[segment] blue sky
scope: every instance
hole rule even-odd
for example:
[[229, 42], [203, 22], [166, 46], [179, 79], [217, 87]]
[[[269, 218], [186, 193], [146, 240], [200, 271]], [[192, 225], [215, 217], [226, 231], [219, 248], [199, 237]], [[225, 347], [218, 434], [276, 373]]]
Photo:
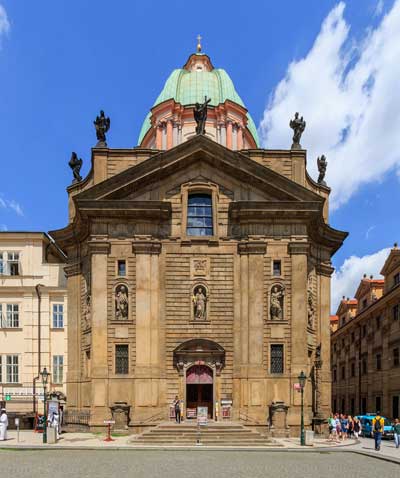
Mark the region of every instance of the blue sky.
[[[113, 121], [108, 140], [109, 147], [130, 147], [136, 145], [141, 123], [172, 69], [182, 66], [195, 47], [198, 32], [203, 36], [203, 48], [216, 66], [226, 69], [258, 126], [265, 147], [290, 147], [289, 117], [297, 110], [304, 114], [308, 125], [301, 144], [309, 151], [309, 172], [316, 177], [315, 159], [318, 154], [327, 153], [328, 163], [327, 181], [333, 190], [331, 225], [351, 233], [333, 262], [337, 268], [335, 296], [352, 294], [355, 282], [363, 272], [378, 274], [385, 249], [400, 239], [398, 223], [400, 148], [398, 137], [400, 94], [389, 86], [400, 77], [396, 41], [400, 46], [399, 2], [377, 0], [339, 1], [310, 0], [306, 2], [216, 1], [159, 1], [43, 0], [36, 2], [21, 0], [0, 0], [0, 142], [2, 177], [0, 188], [0, 230], [52, 230], [67, 224], [67, 197], [65, 189], [71, 182], [71, 173], [67, 163], [73, 150], [84, 159], [83, 174], [89, 170], [90, 149], [96, 142], [92, 121], [102, 107]], [[378, 96], [386, 90], [387, 103]], [[350, 132], [344, 140], [343, 131]]]

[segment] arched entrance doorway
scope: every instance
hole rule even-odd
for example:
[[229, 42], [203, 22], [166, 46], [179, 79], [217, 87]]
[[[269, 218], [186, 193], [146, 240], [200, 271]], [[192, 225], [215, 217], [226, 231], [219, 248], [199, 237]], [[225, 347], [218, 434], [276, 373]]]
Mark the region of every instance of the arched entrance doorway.
[[194, 365], [186, 370], [186, 408], [188, 417], [194, 416], [197, 411], [198, 407], [208, 407], [208, 417], [213, 418], [214, 399], [213, 388], [213, 370], [209, 367], [205, 365]]
[[196, 417], [198, 407], [207, 407], [209, 418], [215, 418], [215, 403], [219, 396], [219, 382], [218, 377], [225, 363], [225, 351], [223, 347], [217, 343], [210, 340], [197, 338], [187, 341], [179, 345], [174, 351], [174, 364], [178, 371], [181, 378], [179, 394], [184, 397], [185, 415], [188, 419]]

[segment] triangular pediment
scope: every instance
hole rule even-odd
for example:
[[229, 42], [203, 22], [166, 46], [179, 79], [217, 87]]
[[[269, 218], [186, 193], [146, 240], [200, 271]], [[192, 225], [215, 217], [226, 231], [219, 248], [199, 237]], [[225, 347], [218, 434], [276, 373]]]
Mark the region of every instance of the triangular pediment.
[[400, 250], [396, 247], [391, 250], [391, 251], [385, 262], [385, 263], [380, 273], [381, 275], [385, 276], [389, 274], [399, 267], [400, 267]]
[[[170, 180], [171, 176], [184, 175], [185, 171], [193, 170], [193, 179], [214, 180], [214, 176], [230, 178], [243, 185], [248, 185], [263, 193], [259, 200], [268, 200], [294, 202], [310, 202], [323, 204], [324, 200], [322, 197], [291, 180], [258, 163], [239, 152], [232, 151], [204, 136], [196, 136], [188, 141], [174, 148], [156, 155], [141, 163], [129, 168], [118, 174], [82, 192], [74, 198], [78, 201], [95, 200], [106, 201], [124, 200], [140, 196], [140, 191], [155, 183], [159, 186], [164, 181]], [[207, 170], [206, 174], [201, 172]]]

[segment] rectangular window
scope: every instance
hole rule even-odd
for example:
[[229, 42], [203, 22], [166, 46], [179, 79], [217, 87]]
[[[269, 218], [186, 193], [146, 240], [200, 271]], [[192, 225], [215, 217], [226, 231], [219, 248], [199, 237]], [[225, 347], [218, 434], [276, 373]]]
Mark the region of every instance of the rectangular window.
[[392, 311], [392, 316], [393, 320], [397, 320], [399, 317], [399, 304], [395, 304], [397, 305], [393, 306]]
[[392, 397], [392, 417], [396, 418], [399, 417], [400, 413], [399, 404], [399, 395], [397, 395]]
[[271, 356], [270, 361], [270, 373], [275, 374], [280, 374], [284, 373], [284, 349], [282, 344], [274, 344], [270, 346], [270, 352]]
[[375, 399], [375, 412], [380, 412], [381, 410], [381, 398], [380, 396], [376, 396]]
[[380, 354], [376, 354], [376, 368], [377, 370], [381, 370], [381, 365], [382, 367], [381, 360], [381, 354], [379, 353]]
[[399, 284], [400, 282], [400, 272], [399, 272], [395, 274], [393, 278], [394, 283], [393, 286], [395, 286]]
[[345, 413], [346, 409], [345, 404], [345, 398], [342, 398], [341, 403], [341, 412], [344, 413]]
[[351, 415], [354, 416], [355, 414], [355, 399], [353, 398], [351, 398], [351, 407], [350, 405]]
[[334, 343], [333, 348], [334, 352], [336, 352], [337, 346], [336, 348], [336, 343]]
[[58, 384], [64, 383], [63, 382], [63, 356], [61, 355], [54, 355], [53, 358], [53, 383]]
[[367, 361], [364, 357], [362, 360], [362, 371], [363, 375], [367, 374]]
[[365, 309], [367, 306], [367, 299], [363, 299], [362, 304], [362, 309]]
[[63, 304], [53, 304], [53, 328], [62, 328], [64, 327], [63, 314]]
[[18, 355], [7, 355], [6, 358], [6, 382], [9, 383], [19, 383], [19, 362], [18, 364], [19, 359]]
[[400, 362], [400, 352], [399, 348], [395, 348], [394, 350], [393, 348], [393, 366], [399, 366]]
[[345, 366], [342, 366], [341, 369], [341, 379], [344, 380], [346, 378], [345, 373]]
[[365, 338], [367, 333], [367, 328], [365, 323], [362, 327], [362, 337]]
[[118, 270], [118, 276], [126, 276], [126, 261], [124, 260], [118, 260], [117, 264]]
[[[336, 382], [337, 380], [337, 370], [335, 367], [333, 370], [333, 382]], [[335, 406], [334, 408], [336, 408]]]
[[129, 372], [129, 349], [128, 345], [123, 344], [119, 344], [115, 346], [115, 373], [118, 374], [128, 374]]
[[210, 194], [191, 194], [188, 198], [187, 227], [187, 234], [191, 236], [213, 236], [213, 221], [212, 202], [212, 198]]
[[366, 414], [367, 410], [367, 401], [366, 397], [362, 397], [361, 402], [361, 414], [364, 415]]
[[7, 254], [8, 272], [10, 276], [19, 275], [19, 253], [17, 252], [8, 252]]
[[6, 327], [9, 328], [18, 328], [19, 326], [19, 305], [17, 304], [7, 304], [6, 307]]
[[351, 377], [355, 377], [355, 364], [353, 361], [351, 364]]
[[0, 275], [3, 275], [4, 273], [4, 257], [2, 252], [0, 252]]
[[353, 331], [351, 334], [351, 342], [354, 343], [355, 339], [355, 334]]
[[273, 276], [281, 276], [281, 261], [279, 260], [274, 260], [273, 263]]
[[376, 318], [376, 329], [379, 330], [381, 326], [381, 317], [379, 316], [377, 317]]

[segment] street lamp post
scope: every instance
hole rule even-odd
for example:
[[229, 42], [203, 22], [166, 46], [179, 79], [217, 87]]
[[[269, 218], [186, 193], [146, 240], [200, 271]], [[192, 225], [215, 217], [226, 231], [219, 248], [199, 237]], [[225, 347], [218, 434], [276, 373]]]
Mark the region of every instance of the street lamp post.
[[305, 440], [304, 419], [304, 389], [306, 381], [306, 376], [303, 370], [300, 374], [298, 377], [299, 382], [301, 391], [301, 427], [300, 442], [301, 446], [305, 446]]
[[48, 381], [49, 375], [50, 375], [45, 366], [43, 370], [40, 374], [42, 378], [43, 389], [44, 393], [44, 420], [43, 439], [43, 443], [46, 444], [47, 442], [47, 417], [46, 396], [46, 389]]

